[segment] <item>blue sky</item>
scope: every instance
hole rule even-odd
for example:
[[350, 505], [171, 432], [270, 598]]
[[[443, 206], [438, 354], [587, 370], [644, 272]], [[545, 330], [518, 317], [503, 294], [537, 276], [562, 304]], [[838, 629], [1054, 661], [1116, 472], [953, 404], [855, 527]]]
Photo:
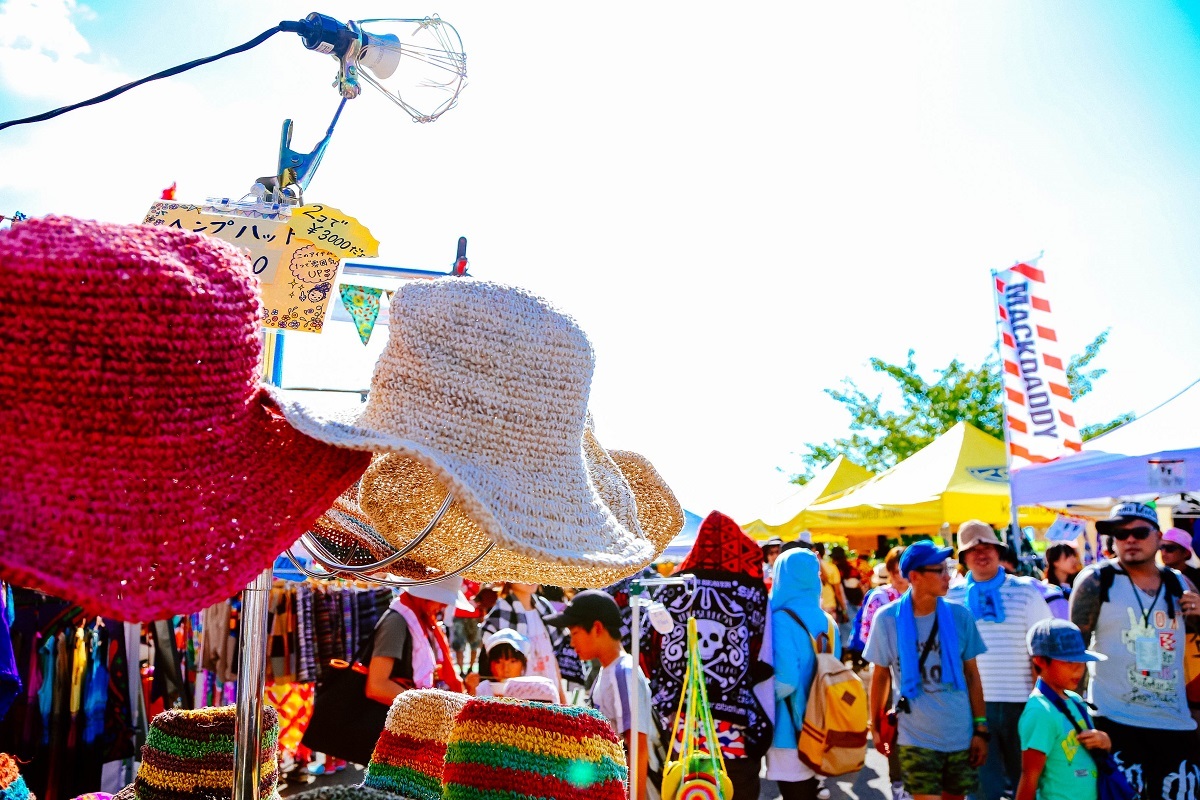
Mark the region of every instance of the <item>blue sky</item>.
[[[715, 507], [747, 522], [783, 496], [804, 444], [845, 434], [845, 413], [820, 391], [851, 375], [874, 387], [867, 358], [902, 359], [910, 346], [928, 369], [956, 356], [976, 364], [995, 344], [987, 272], [1042, 251], [1065, 351], [1074, 352], [1109, 326], [1112, 340], [1098, 363], [1111, 372], [1077, 408], [1083, 423], [1150, 408], [1197, 377], [1200, 174], [1200, 13], [1196, 3], [1055, 2], [746, 4], [730, 16], [683, 2], [505, 6], [455, 1], [426, 7], [351, 1], [324, 8], [280, 2], [97, 2], [0, 0], [0, 119], [29, 114], [89, 96], [132, 78], [239, 43], [278, 22], [318, 9], [347, 18], [438, 12], [461, 30], [471, 77], [458, 107], [433, 125], [415, 126], [380, 97], [365, 95], [350, 104], [307, 197], [354, 213], [381, 240], [383, 263], [447, 268], [458, 236], [468, 235], [473, 274], [537, 290], [577, 317], [593, 339], [598, 361], [591, 402], [605, 444], [644, 452], [657, 465], [689, 508], [703, 515]], [[273, 171], [282, 119], [295, 118], [297, 150], [317, 141], [336, 105], [332, 62], [282, 33], [254, 51], [42, 124], [0, 132], [0, 212], [59, 213], [136, 222], [164, 185], [178, 181], [181, 200], [242, 194], [255, 177]], [[333, 323], [322, 336], [288, 339], [284, 384], [365, 387], [383, 331], [364, 349], [347, 323]]]

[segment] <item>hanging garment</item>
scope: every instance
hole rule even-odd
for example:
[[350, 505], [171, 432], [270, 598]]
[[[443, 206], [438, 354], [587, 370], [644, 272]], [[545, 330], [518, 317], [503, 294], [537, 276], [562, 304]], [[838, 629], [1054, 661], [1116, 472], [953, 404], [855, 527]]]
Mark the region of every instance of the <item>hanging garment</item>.
[[106, 762], [131, 757], [135, 754], [135, 727], [133, 709], [130, 696], [130, 672], [125, 630], [129, 624], [110, 618], [105, 620], [107, 635], [107, 644], [102, 647], [105, 656], [108, 688], [104, 713], [102, 741], [104, 747], [102, 760]]
[[299, 657], [297, 669], [297, 678], [303, 682], [313, 682], [317, 681], [316, 631], [313, 616], [313, 590], [309, 584], [301, 584], [296, 589], [297, 647]]
[[105, 649], [106, 639], [105, 629], [102, 625], [94, 628], [88, 633], [88, 668], [82, 704], [84, 719], [83, 742], [89, 745], [98, 742], [102, 737], [105, 727], [105, 714], [108, 698], [109, 684]]
[[46, 637], [39, 650], [40, 670], [42, 678], [42, 683], [38, 691], [37, 701], [41, 720], [41, 742], [44, 747], [49, 744], [53, 700], [54, 682], [56, 676], [57, 640], [53, 635]]
[[6, 584], [3, 593], [3, 614], [0, 618], [0, 720], [5, 717], [14, 700], [21, 694], [22, 686], [10, 633], [12, 622], [15, 618], [14, 602], [10, 588]]
[[[670, 709], [680, 696], [687, 663], [686, 628], [682, 621], [694, 616], [698, 634], [698, 646], [707, 693], [724, 757], [760, 759], [770, 746], [773, 728], [761, 698], [773, 672], [761, 653], [767, 616], [767, 592], [763, 581], [761, 548], [727, 516], [714, 511], [703, 523], [690, 553], [676, 571], [691, 573], [697, 578], [694, 586], [664, 586], [655, 591], [655, 598], [664, 604], [677, 624], [669, 634], [653, 632], [648, 662], [655, 709]], [[664, 727], [668, 719], [659, 715]]]

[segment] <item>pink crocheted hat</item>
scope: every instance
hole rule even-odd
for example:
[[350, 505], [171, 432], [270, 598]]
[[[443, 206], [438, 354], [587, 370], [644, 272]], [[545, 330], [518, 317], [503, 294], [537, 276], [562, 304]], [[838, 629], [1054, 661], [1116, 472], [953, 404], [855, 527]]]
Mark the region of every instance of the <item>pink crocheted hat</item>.
[[0, 460], [0, 577], [74, 601], [90, 612], [132, 621], [160, 619], [197, 610], [236, 593], [286, 549], [365, 470], [370, 456], [317, 442], [289, 426], [258, 381], [260, 347], [256, 288], [249, 261], [240, 251], [211, 237], [178, 230], [50, 217], [26, 221], [0, 232]]

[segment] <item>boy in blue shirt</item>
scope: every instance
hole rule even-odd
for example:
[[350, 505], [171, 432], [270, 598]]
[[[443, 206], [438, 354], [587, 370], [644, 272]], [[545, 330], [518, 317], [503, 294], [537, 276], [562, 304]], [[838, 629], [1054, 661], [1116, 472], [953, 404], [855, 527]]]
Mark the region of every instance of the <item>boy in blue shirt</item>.
[[1105, 655], [1086, 650], [1080, 628], [1065, 620], [1050, 618], [1036, 623], [1030, 630], [1027, 637], [1029, 652], [1040, 676], [1020, 718], [1019, 730], [1022, 752], [1022, 771], [1015, 800], [1097, 800], [1097, 767], [1088, 750], [1110, 750], [1111, 742], [1107, 734], [1094, 728], [1081, 697], [1070, 689], [1079, 685], [1088, 662], [1106, 660]]

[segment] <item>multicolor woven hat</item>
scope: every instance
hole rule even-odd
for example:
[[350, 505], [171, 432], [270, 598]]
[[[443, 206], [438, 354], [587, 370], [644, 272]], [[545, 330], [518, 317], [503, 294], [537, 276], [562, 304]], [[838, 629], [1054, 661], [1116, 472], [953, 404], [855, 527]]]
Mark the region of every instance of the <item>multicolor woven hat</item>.
[[367, 769], [363, 786], [392, 793], [413, 800], [442, 800], [441, 786], [446, 749], [456, 717], [468, 699], [466, 695], [431, 689], [406, 691], [396, 697], [389, 711], [386, 722]]
[[341, 425], [284, 402], [283, 411], [301, 431], [337, 446], [396, 455], [381, 459], [364, 479], [359, 500], [379, 533], [394, 544], [404, 538], [395, 531], [422, 530], [449, 492], [458, 506], [439, 523], [440, 539], [423, 544], [413, 560], [442, 569], [459, 566], [471, 555], [461, 537], [478, 530], [480, 544], [495, 542], [494, 560], [514, 578], [537, 580], [519, 569], [540, 564], [578, 567], [587, 570], [635, 570], [653, 558], [654, 545], [638, 524], [632, 491], [626, 481], [614, 482], [609, 497], [602, 496], [590, 478], [595, 466], [585, 445], [586, 409], [594, 365], [592, 346], [576, 322], [525, 290], [462, 278], [407, 283], [393, 299], [389, 341], [376, 366], [365, 412]]
[[627, 771], [622, 744], [605, 718], [592, 709], [514, 700], [476, 698], [468, 701], [458, 717], [447, 747], [442, 796], [447, 800], [474, 800], [480, 797], [501, 797], [511, 800], [526, 798], [556, 798], [560, 800], [624, 800]]
[[31, 793], [19, 771], [16, 760], [10, 755], [5, 753], [0, 753], [0, 800], [36, 800], [35, 796]]
[[356, 786], [325, 787], [300, 793], [294, 796], [294, 800], [442, 800], [441, 783], [446, 747], [456, 716], [468, 699], [466, 695], [432, 689], [404, 691], [394, 699], [383, 730], [367, 768], [363, 784]]
[[26, 221], [0, 232], [0, 484], [0, 577], [77, 602], [90, 612], [130, 621], [150, 620], [198, 610], [235, 594], [299, 536], [367, 466], [368, 457], [321, 443], [292, 429], [258, 381], [260, 345], [256, 285], [249, 261], [238, 249], [204, 235], [178, 230], [51, 217]]
[[[115, 795], [114, 800], [220, 800], [232, 797], [234, 782], [234, 751], [235, 706], [189, 710], [173, 710], [160, 713], [152, 720], [135, 780]], [[265, 800], [279, 800], [277, 788], [278, 736], [278, 719], [276, 710], [268, 705], [263, 707], [263, 729], [261, 741], [259, 796]]]

